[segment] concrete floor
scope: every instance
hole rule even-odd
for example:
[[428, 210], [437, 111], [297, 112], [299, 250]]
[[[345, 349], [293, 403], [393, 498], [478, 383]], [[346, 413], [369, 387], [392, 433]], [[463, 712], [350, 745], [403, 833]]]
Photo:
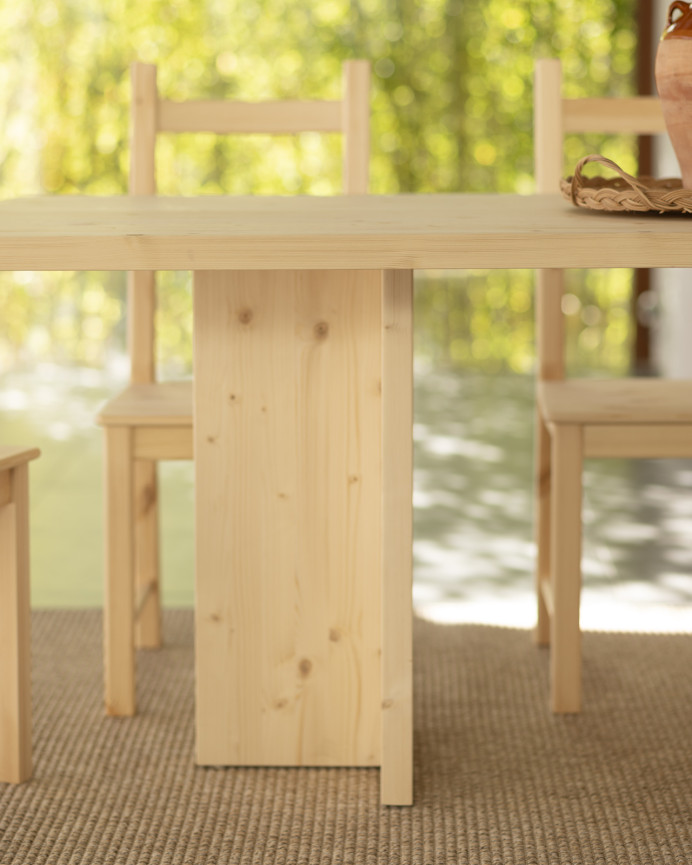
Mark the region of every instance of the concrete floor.
[[[531, 468], [532, 464], [533, 384], [530, 377], [474, 377], [419, 366], [416, 371], [415, 420], [415, 572], [414, 599], [419, 614], [444, 623], [462, 621], [531, 627], [534, 620]], [[0, 442], [38, 444], [44, 454], [32, 467], [32, 603], [38, 607], [99, 606], [102, 599], [102, 540], [101, 431], [92, 424], [99, 404], [120, 385], [99, 372], [48, 365], [5, 375], [0, 382]], [[684, 461], [588, 461], [585, 472], [583, 625], [586, 629], [692, 631], [692, 463]], [[191, 463], [166, 463], [161, 468], [163, 596], [166, 606], [192, 606], [192, 531], [193, 499]]]

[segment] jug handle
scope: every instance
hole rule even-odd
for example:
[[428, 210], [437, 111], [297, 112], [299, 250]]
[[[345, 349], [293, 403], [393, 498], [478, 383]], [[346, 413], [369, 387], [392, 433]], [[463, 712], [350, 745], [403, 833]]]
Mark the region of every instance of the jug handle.
[[683, 0], [674, 0], [669, 7], [667, 17], [667, 26], [669, 27], [673, 25], [672, 15], [675, 10], [680, 11], [683, 15], [690, 11], [691, 7], [690, 3]]

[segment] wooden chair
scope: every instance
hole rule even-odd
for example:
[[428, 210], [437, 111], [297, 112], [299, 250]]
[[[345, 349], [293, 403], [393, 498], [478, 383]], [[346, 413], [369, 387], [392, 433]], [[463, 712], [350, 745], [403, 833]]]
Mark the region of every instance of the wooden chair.
[[[166, 459], [192, 459], [192, 382], [159, 383], [155, 381], [155, 273], [135, 272], [129, 275], [128, 302], [131, 386], [104, 406], [97, 421], [105, 427], [106, 548], [105, 652], [107, 713], [114, 715], [132, 715], [135, 710], [134, 671], [134, 647], [157, 647], [161, 644], [156, 462]], [[369, 161], [369, 93], [370, 67], [368, 61], [354, 60], [343, 64], [343, 99], [339, 101], [292, 101], [257, 103], [222, 101], [173, 102], [159, 97], [155, 66], [137, 63], [132, 66], [131, 151], [130, 194], [152, 196], [155, 192], [155, 143], [158, 132], [187, 132], [291, 134], [305, 131], [340, 132], [343, 136], [343, 186], [347, 194], [365, 194], [368, 187]]]
[[40, 450], [6, 446], [0, 446], [0, 782], [18, 783], [28, 780], [32, 774], [31, 721], [31, 671], [29, 549], [29, 490], [28, 463], [40, 455]]
[[[538, 275], [536, 306], [538, 368], [537, 373], [537, 425], [535, 466], [538, 612], [537, 643], [551, 646], [551, 703], [553, 712], [570, 713], [581, 711], [581, 663], [580, 630], [582, 463], [585, 457], [662, 458], [692, 457], [692, 382], [655, 379], [565, 380], [564, 329], [562, 310], [563, 274], [561, 270], [543, 270]], [[666, 132], [659, 101], [654, 97], [611, 99], [562, 99], [561, 70], [559, 60], [538, 60], [535, 73], [535, 168], [538, 193], [559, 193], [559, 181], [563, 173], [563, 137], [566, 132], [632, 133], [649, 134]]]

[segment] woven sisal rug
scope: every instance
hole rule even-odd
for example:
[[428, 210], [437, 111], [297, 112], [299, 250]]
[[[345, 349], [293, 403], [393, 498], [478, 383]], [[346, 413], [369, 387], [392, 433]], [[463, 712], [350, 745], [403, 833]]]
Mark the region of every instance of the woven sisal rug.
[[139, 654], [140, 716], [130, 720], [106, 719], [101, 708], [101, 618], [97, 611], [36, 613], [34, 620], [35, 778], [19, 788], [0, 784], [0, 864], [174, 865], [258, 865], [264, 863], [311, 865], [410, 865], [650, 865], [692, 864], [692, 636], [585, 634], [585, 710], [580, 717], [554, 718], [547, 709], [548, 653], [534, 648], [526, 631], [478, 626], [439, 626], [417, 621], [415, 635], [415, 807], [380, 808], [377, 770], [321, 769], [206, 769], [193, 766], [192, 616], [187, 610], [166, 613], [166, 650]]

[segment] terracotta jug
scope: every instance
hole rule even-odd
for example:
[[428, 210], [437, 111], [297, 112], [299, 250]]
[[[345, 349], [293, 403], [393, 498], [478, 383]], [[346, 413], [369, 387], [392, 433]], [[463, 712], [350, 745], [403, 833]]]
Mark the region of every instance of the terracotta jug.
[[666, 125], [681, 170], [683, 187], [692, 189], [692, 3], [675, 0], [669, 7], [666, 26], [657, 50], [655, 69], [656, 84], [661, 101]]

